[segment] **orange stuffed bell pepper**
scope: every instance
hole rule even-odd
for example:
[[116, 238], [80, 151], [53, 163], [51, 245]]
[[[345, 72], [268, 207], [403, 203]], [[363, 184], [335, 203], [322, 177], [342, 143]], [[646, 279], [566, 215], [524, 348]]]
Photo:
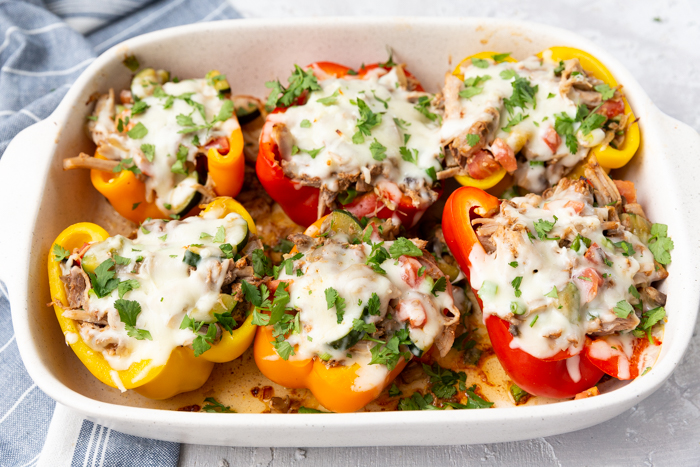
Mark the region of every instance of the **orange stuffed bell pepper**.
[[308, 229], [306, 233], [325, 240], [317, 242], [310, 236], [295, 237], [296, 247], [279, 268], [276, 280], [269, 284], [276, 289], [272, 298], [266, 285], [260, 287], [254, 323], [259, 325], [254, 346], [254, 357], [259, 370], [272, 381], [290, 388], [308, 388], [324, 407], [335, 412], [355, 412], [376, 398], [391, 382], [413, 356], [420, 356], [435, 344], [442, 353], [450, 350], [452, 336], [447, 329], [458, 319], [459, 313], [453, 303], [451, 286], [435, 263], [431, 255], [406, 238], [383, 241], [375, 224], [365, 227], [348, 211], [335, 211]]
[[204, 193], [222, 196], [236, 196], [241, 190], [244, 170], [243, 137], [230, 96], [230, 88], [224, 76], [211, 71], [205, 79], [170, 81], [168, 73], [148, 68], [137, 73], [132, 82], [131, 89], [122, 91], [119, 96], [121, 104], [117, 105], [113, 91], [98, 98], [95, 111], [88, 123], [88, 128], [97, 147], [94, 158], [84, 154], [64, 161], [64, 168], [91, 168], [91, 180], [96, 189], [105, 196], [118, 213], [129, 220], [139, 223], [148, 218], [178, 218], [193, 212]]
[[237, 259], [246, 258], [259, 242], [255, 236], [255, 225], [243, 207], [231, 198], [217, 198], [197, 216], [180, 221], [155, 220], [142, 224], [134, 240], [119, 235], [110, 237], [104, 229], [92, 223], [78, 223], [67, 228], [56, 238], [48, 259], [50, 288], [56, 314], [67, 343], [90, 372], [106, 385], [123, 390], [132, 389], [149, 398], [162, 399], [200, 387], [209, 377], [215, 362], [230, 361], [240, 356], [252, 342], [255, 332], [248, 304], [234, 290], [228, 272], [236, 269]]
[[262, 132], [256, 168], [258, 177], [266, 190], [294, 222], [306, 227], [334, 208], [341, 207], [359, 217], [395, 218], [408, 227], [415, 224], [426, 209], [440, 196], [441, 188], [436, 177], [441, 168], [438, 134], [441, 117], [433, 105], [433, 95], [426, 93], [410, 72], [390, 61], [386, 63], [364, 66], [357, 71], [331, 62], [316, 62], [303, 69], [297, 66], [289, 79], [289, 85], [286, 89], [278, 81], [266, 83], [272, 90], [268, 100], [269, 113]]
[[635, 118], [613, 76], [599, 61], [586, 52], [568, 47], [555, 47], [517, 62], [506, 53], [484, 52], [465, 58], [446, 79], [443, 93], [445, 100], [445, 117], [441, 135], [447, 158], [447, 168], [462, 185], [486, 189], [494, 187], [509, 173], [514, 177], [515, 183], [529, 191], [540, 192], [556, 183], [568, 172], [580, 170], [590, 155], [595, 155], [604, 169], [619, 168], [629, 161], [639, 146], [639, 130]]

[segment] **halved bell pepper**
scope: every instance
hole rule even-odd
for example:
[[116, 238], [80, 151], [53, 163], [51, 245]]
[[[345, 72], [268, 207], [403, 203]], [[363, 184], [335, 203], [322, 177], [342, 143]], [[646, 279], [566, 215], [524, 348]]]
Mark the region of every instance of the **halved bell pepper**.
[[[624, 113], [630, 115], [624, 141], [621, 147], [616, 149], [610, 146], [604, 149], [599, 145], [593, 148], [589, 153], [596, 156], [601, 166], [607, 171], [624, 166], [633, 157], [640, 145], [640, 133], [638, 125], [635, 121], [635, 117], [626, 99], [622, 98], [625, 104]], [[552, 47], [537, 54], [541, 59], [546, 51], [551, 51], [551, 59], [557, 61], [578, 58], [583, 69], [588, 73], [601, 80], [613, 89], [618, 84], [611, 72], [597, 59], [590, 54], [579, 49], [568, 47]], [[454, 177], [463, 186], [472, 186], [483, 189], [488, 189], [496, 185], [506, 174], [506, 170], [502, 168], [484, 179], [475, 179], [467, 175], [459, 175]], [[460, 79], [464, 78], [461, 69], [463, 63], [474, 58], [486, 59], [498, 54], [497, 52], [487, 51], [468, 56], [457, 65], [452, 74]], [[577, 165], [573, 170], [576, 174], [586, 163], [586, 159]], [[517, 62], [513, 57], [508, 56], [502, 61]]]
[[[91, 181], [93, 185], [110, 203], [120, 215], [136, 223], [141, 223], [148, 218], [167, 218], [168, 216], [159, 209], [154, 201], [150, 202], [146, 201], [146, 194], [145, 183], [140, 180], [131, 171], [123, 170], [118, 173], [114, 173], [91, 169]], [[209, 175], [214, 183], [214, 190], [218, 196], [226, 196], [235, 197], [240, 191], [243, 183], [245, 160], [243, 152], [244, 141], [240, 127], [233, 131], [228, 139], [228, 149], [209, 148], [207, 155], [207, 170]], [[106, 159], [96, 152], [95, 157], [101, 159]]]
[[[273, 326], [260, 326], [257, 332], [254, 345], [254, 357], [259, 370], [268, 378], [276, 383], [289, 388], [308, 388], [324, 407], [334, 412], [353, 412], [359, 410], [373, 400], [394, 380], [407, 364], [402, 356], [395, 368], [388, 373], [383, 383], [365, 391], [357, 391], [352, 388], [357, 377], [357, 371], [361, 368], [357, 363], [350, 366], [337, 366], [330, 368], [319, 358], [296, 360], [292, 358], [285, 360], [278, 355], [272, 344], [275, 340], [272, 334]], [[326, 216], [314, 222], [304, 233], [313, 237], [318, 236], [319, 230]]]
[[[133, 389], [144, 396], [154, 399], [165, 399], [180, 393], [197, 389], [207, 381], [215, 362], [224, 362], [236, 359], [249, 347], [253, 340], [256, 326], [252, 324], [252, 313], [242, 325], [231, 333], [224, 332], [220, 341], [198, 357], [194, 356], [193, 350], [188, 347], [176, 347], [172, 352], [166, 364], [149, 368], [151, 360], [144, 360], [134, 363], [126, 370], [117, 371], [112, 368], [99, 351], [93, 350], [82, 340], [75, 320], [64, 317], [62, 304], [68, 303], [65, 287], [62, 281], [60, 263], [55, 261], [53, 253], [49, 253], [48, 268], [50, 290], [57, 318], [67, 342], [77, 356], [91, 373], [102, 382], [114, 388], [125, 389]], [[98, 225], [85, 222], [75, 224], [62, 231], [54, 242], [69, 251], [89, 243], [104, 241], [109, 237], [107, 231]], [[255, 225], [246, 210], [236, 200], [221, 197], [216, 199], [206, 206], [204, 212], [215, 211], [222, 217], [232, 212], [240, 214], [247, 222], [250, 230], [255, 233]]]
[[[599, 145], [593, 148], [591, 152], [597, 159], [602, 168], [613, 169], [619, 168], [627, 164], [635, 154], [640, 145], [641, 136], [638, 124], [626, 98], [623, 97], [624, 106], [624, 113], [630, 115], [623, 144], [617, 149], [609, 146], [604, 149]], [[618, 83], [610, 71], [594, 56], [582, 50], [570, 47], [552, 47], [546, 50], [552, 51], [551, 58], [556, 61], [577, 58], [584, 70], [612, 88], [616, 87]], [[545, 51], [536, 54], [541, 58]]]
[[[519, 349], [510, 347], [513, 337], [509, 331], [510, 323], [492, 314], [485, 321], [493, 349], [506, 372], [520, 388], [534, 395], [557, 398], [569, 398], [595, 385], [603, 375], [602, 371], [591, 362], [585, 352], [573, 357], [558, 354], [555, 359], [539, 359]], [[499, 208], [499, 199], [479, 189], [472, 187], [460, 187], [448, 198], [443, 213], [443, 233], [449, 249], [468, 278], [470, 274], [471, 261], [470, 257], [475, 249], [481, 250], [474, 254], [486, 255], [472, 226], [472, 219], [476, 217], [487, 217], [494, 214]], [[576, 383], [570, 378], [567, 366], [567, 358], [579, 358], [580, 379]], [[483, 306], [475, 288], [471, 286], [482, 310]]]
[[[304, 186], [285, 175], [280, 164], [281, 158], [278, 147], [272, 136], [273, 123], [268, 120], [264, 125], [260, 139], [259, 152], [256, 164], [256, 171], [260, 181], [267, 192], [283, 209], [294, 222], [304, 227], [308, 226], [318, 219], [318, 207], [320, 191], [317, 187]], [[342, 206], [359, 218], [370, 215], [382, 218], [390, 218], [396, 214], [404, 225], [410, 227], [416, 222], [427, 208], [416, 208], [407, 195], [399, 199], [391, 199], [388, 193], [381, 193], [382, 197], [388, 198], [397, 205], [396, 211], [389, 209], [374, 191], [359, 196], [350, 203]], [[367, 72], [383, 65], [379, 64], [367, 65], [356, 72], [345, 66], [330, 62], [314, 62], [307, 67], [313, 70], [318, 79], [334, 78], [363, 79]], [[272, 114], [285, 112], [287, 108], [279, 107], [270, 112]], [[306, 97], [302, 96], [294, 105], [304, 105]], [[423, 91], [422, 87], [418, 85], [416, 90]], [[405, 70], [406, 76], [413, 76]]]

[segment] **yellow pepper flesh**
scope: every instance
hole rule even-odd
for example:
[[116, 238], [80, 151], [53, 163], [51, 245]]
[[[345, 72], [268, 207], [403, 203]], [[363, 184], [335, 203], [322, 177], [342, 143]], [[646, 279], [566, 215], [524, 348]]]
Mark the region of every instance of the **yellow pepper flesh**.
[[[90, 348], [81, 338], [76, 321], [63, 316], [63, 304], [68, 303], [65, 287], [61, 279], [62, 274], [59, 262], [54, 261], [53, 253], [49, 253], [48, 267], [50, 290], [57, 318], [67, 341], [76, 355], [93, 375], [105, 384], [115, 388], [134, 389], [141, 394], [152, 399], [165, 399], [180, 393], [196, 389], [206, 382], [216, 362], [230, 361], [240, 356], [251, 344], [255, 335], [255, 327], [252, 323], [252, 314], [248, 316], [244, 323], [230, 334], [224, 330], [220, 341], [198, 357], [194, 357], [193, 351], [188, 347], [176, 347], [164, 365], [150, 367], [151, 360], [144, 360], [134, 363], [126, 370], [114, 371], [101, 353]], [[77, 223], [62, 231], [54, 242], [69, 251], [81, 247], [86, 243], [105, 241], [110, 235], [101, 227], [92, 223]], [[240, 214], [247, 222], [251, 231], [256, 232], [255, 225], [247, 212], [239, 203], [231, 198], [217, 198], [205, 207], [205, 212], [215, 210], [222, 217], [232, 212]]]

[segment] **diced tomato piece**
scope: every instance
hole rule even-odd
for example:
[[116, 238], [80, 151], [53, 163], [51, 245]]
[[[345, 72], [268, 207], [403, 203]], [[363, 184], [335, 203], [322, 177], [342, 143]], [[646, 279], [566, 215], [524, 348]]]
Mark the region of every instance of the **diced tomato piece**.
[[514, 172], [517, 168], [517, 163], [513, 149], [504, 141], [500, 138], [496, 138], [490, 148], [495, 159], [497, 161], [510, 173]]
[[600, 247], [596, 243], [592, 243], [584, 255], [584, 257], [590, 261], [595, 264], [602, 264], [602, 251]]
[[425, 310], [421, 302], [416, 299], [411, 300], [403, 300], [399, 301], [396, 307], [398, 321], [409, 321], [412, 327], [420, 328], [425, 324], [427, 317]]
[[583, 207], [586, 205], [581, 202], [582, 201], [567, 201], [564, 207], [573, 209], [576, 214], [579, 214], [582, 210], [583, 212]]
[[579, 289], [583, 296], [585, 303], [589, 303], [597, 296], [598, 288], [603, 285], [604, 282], [601, 275], [593, 268], [587, 268], [574, 278]]
[[626, 199], [627, 203], [637, 203], [636, 192], [634, 183], [630, 181], [618, 180], [613, 180], [620, 194]]
[[602, 107], [596, 112], [605, 116], [609, 119], [613, 118], [624, 113], [625, 106], [623, 99], [617, 99], [615, 100], [609, 100], [603, 103]]
[[222, 155], [228, 154], [230, 147], [229, 139], [224, 136], [215, 139], [207, 143], [205, 146], [206, 149], [212, 148], [216, 148], [218, 152]]
[[421, 267], [421, 263], [412, 257], [403, 255], [399, 257], [399, 262], [401, 269], [401, 279], [408, 284], [411, 288], [415, 288], [423, 279], [424, 276], [418, 278], [418, 271]]
[[501, 168], [501, 164], [498, 163], [490, 153], [484, 150], [481, 150], [476, 153], [472, 159], [467, 165], [468, 174], [475, 179], [483, 179], [491, 175], [496, 172]]
[[552, 126], [548, 126], [545, 130], [542, 138], [547, 146], [549, 147], [553, 154], [556, 154], [557, 150], [560, 146], [561, 140], [560, 136]]

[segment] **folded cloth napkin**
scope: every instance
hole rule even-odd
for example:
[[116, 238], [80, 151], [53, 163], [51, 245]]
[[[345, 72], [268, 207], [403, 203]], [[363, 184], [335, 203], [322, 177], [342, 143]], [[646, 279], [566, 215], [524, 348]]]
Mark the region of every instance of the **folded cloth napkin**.
[[[155, 2], [148, 0], [46, 0], [16, 1], [0, 0], [0, 145], [0, 157], [13, 137], [23, 129], [49, 116], [80, 74], [98, 55], [114, 45], [133, 36], [169, 27], [196, 22], [240, 18], [239, 14], [223, 0], [166, 0]], [[27, 373], [20, 358], [12, 325], [7, 290], [0, 282], [0, 466], [127, 466], [176, 466], [179, 456], [179, 445], [126, 435], [83, 419], [49, 398], [36, 386]]]

